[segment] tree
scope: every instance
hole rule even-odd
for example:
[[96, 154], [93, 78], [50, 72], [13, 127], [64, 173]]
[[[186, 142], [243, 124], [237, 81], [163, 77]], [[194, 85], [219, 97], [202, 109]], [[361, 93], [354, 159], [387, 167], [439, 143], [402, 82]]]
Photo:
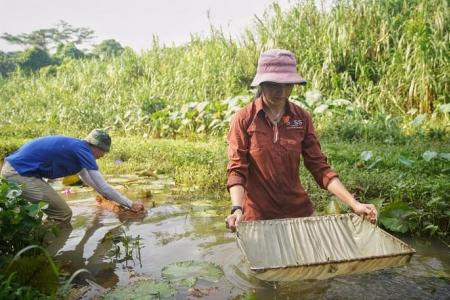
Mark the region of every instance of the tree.
[[124, 51], [124, 49], [120, 43], [113, 39], [103, 40], [100, 44], [95, 45], [94, 50], [93, 48], [93, 53], [101, 57], [111, 57], [119, 55]]
[[85, 27], [76, 28], [64, 21], [60, 21], [55, 28], [42, 29], [34, 31], [30, 33], [22, 33], [17, 35], [13, 35], [8, 33], [3, 33], [0, 37], [6, 41], [12, 44], [28, 47], [36, 47], [44, 50], [48, 50], [60, 44], [67, 44], [71, 43], [76, 44], [80, 44], [93, 38], [94, 31]]
[[70, 58], [77, 59], [84, 58], [85, 56], [83, 52], [76, 47], [74, 43], [70, 43], [66, 44], [59, 44], [55, 53], [54, 58], [61, 60], [65, 58], [65, 57]]
[[39, 69], [45, 66], [51, 65], [53, 62], [47, 51], [37, 47], [32, 47], [21, 53], [19, 57], [19, 64], [21, 68], [27, 71], [34, 71]]
[[5, 76], [12, 72], [16, 69], [17, 64], [16, 63], [17, 58], [17, 53], [15, 52], [4, 52], [0, 51], [0, 76]]

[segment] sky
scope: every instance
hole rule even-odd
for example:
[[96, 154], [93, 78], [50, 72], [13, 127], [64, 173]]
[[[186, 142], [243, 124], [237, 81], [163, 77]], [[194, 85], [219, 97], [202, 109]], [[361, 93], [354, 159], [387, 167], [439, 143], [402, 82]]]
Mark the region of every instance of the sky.
[[[91, 42], [98, 43], [103, 40], [112, 38], [120, 42], [124, 46], [128, 46], [138, 51], [149, 48], [154, 35], [158, 36], [161, 43], [169, 46], [174, 44], [178, 45], [188, 42], [192, 33], [199, 34], [205, 37], [209, 32], [210, 24], [222, 28], [223, 32], [230, 35], [234, 38], [239, 38], [244, 29], [253, 24], [255, 15], [262, 16], [264, 11], [274, 0], [130, 0], [124, 1], [114, 0], [0, 0], [0, 34], [7, 33], [13, 34], [28, 33], [35, 30], [54, 27], [61, 19], [76, 27], [87, 27], [95, 31], [95, 39]], [[0, 50], [5, 51], [21, 50], [22, 48], [10, 45], [0, 38]], [[296, 0], [276, 0], [284, 11], [294, 4]]]

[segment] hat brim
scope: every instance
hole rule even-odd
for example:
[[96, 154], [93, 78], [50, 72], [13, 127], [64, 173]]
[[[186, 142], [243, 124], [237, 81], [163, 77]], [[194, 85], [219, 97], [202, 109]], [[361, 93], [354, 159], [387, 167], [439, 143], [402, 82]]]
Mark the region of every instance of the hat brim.
[[257, 74], [254, 78], [251, 84], [251, 87], [256, 87], [260, 85], [261, 83], [266, 82], [273, 82], [283, 84], [281, 83], [288, 84], [297, 84], [304, 85], [308, 82], [307, 81], [297, 74], [293, 73], [289, 74], [283, 73], [266, 73], [262, 74]]

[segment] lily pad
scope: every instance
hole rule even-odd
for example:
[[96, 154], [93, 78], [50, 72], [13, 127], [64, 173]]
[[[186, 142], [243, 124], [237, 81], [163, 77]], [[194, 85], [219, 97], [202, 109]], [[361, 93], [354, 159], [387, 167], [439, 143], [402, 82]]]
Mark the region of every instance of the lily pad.
[[151, 280], [141, 280], [126, 286], [116, 288], [104, 295], [104, 300], [141, 299], [157, 299], [172, 298], [177, 291], [167, 283], [163, 282], [158, 282]]
[[191, 287], [194, 286], [198, 279], [201, 279], [212, 282], [217, 282], [224, 274], [220, 267], [212, 263], [201, 261], [181, 261], [167, 266], [162, 269], [162, 277], [181, 286]]

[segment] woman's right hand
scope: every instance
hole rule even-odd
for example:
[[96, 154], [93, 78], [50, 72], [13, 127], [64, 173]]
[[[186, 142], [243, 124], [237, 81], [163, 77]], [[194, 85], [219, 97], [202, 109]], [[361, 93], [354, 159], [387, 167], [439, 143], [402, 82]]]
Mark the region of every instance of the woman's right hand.
[[228, 216], [225, 220], [226, 224], [226, 228], [228, 228], [232, 231], [230, 232], [235, 232], [240, 221], [241, 221], [242, 217], [242, 211], [239, 209], [232, 214]]

